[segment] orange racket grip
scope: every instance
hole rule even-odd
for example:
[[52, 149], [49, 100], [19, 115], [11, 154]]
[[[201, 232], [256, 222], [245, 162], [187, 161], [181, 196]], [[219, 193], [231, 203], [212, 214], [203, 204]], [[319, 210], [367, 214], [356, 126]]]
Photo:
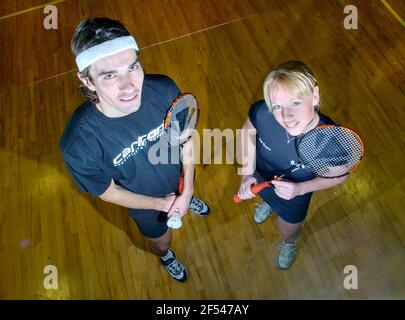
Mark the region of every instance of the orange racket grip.
[[253, 186], [251, 188], [252, 193], [256, 194], [263, 190], [264, 189], [270, 186], [271, 184], [270, 180]]
[[184, 186], [184, 179], [183, 174], [180, 178], [179, 182], [178, 193], [181, 194], [182, 194]]
[[[271, 184], [272, 183], [268, 181], [252, 186], [251, 189], [252, 193], [256, 194], [260, 192], [262, 190], [270, 186]], [[243, 201], [238, 195], [239, 194], [234, 194], [233, 199], [235, 203], [239, 203]]]
[[234, 202], [234, 203], [238, 203], [242, 202], [242, 199], [237, 195], [239, 194], [234, 194], [233, 198]]

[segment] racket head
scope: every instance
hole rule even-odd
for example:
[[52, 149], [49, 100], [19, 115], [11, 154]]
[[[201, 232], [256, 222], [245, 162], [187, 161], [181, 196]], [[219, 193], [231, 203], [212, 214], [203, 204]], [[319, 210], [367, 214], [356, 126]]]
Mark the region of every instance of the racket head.
[[364, 154], [364, 145], [362, 140], [356, 132], [346, 127], [335, 125], [323, 125], [315, 128], [304, 135], [297, 145], [297, 151], [302, 167], [316, 174], [317, 176], [325, 178], [335, 178], [347, 175], [355, 170], [358, 166]]
[[197, 124], [199, 117], [199, 109], [196, 97], [190, 93], [185, 93], [176, 98], [167, 112], [164, 122], [164, 128], [166, 133], [167, 141], [170, 146], [181, 146], [191, 139]]

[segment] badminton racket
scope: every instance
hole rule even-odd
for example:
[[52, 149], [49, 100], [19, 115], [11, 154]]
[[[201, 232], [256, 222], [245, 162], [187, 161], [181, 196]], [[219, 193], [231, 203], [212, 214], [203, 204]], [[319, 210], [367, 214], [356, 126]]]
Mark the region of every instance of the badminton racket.
[[164, 122], [164, 129], [166, 138], [169, 146], [183, 146], [186, 142], [190, 140], [196, 127], [199, 116], [199, 109], [196, 97], [190, 93], [184, 93], [174, 100], [166, 115]]
[[[191, 139], [197, 124], [199, 117], [199, 109], [196, 97], [190, 93], [184, 93], [174, 100], [166, 115], [164, 122], [164, 129], [167, 142], [171, 147], [182, 146]], [[176, 210], [168, 220], [167, 224], [169, 228], [177, 229], [182, 226], [181, 218], [178, 210]], [[183, 190], [184, 179], [182, 174], [179, 183], [179, 194], [181, 194]]]
[[[286, 171], [288, 172], [278, 177], [281, 178], [288, 174], [300, 169], [304, 169], [315, 174], [317, 176], [324, 178], [336, 178], [341, 177], [353, 172], [358, 166], [364, 154], [364, 145], [362, 140], [358, 134], [353, 130], [343, 126], [333, 125], [321, 125], [311, 130], [302, 137], [296, 145], [296, 148], [299, 160], [297, 164]], [[267, 181], [251, 187], [251, 192], [255, 194], [272, 185], [271, 181]], [[239, 203], [243, 200], [236, 193], [233, 198], [235, 203]]]

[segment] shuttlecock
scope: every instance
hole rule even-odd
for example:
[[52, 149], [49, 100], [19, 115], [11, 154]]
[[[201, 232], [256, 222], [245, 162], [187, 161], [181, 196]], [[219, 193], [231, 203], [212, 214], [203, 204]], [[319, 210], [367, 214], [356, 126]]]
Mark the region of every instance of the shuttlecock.
[[179, 211], [176, 210], [170, 218], [168, 219], [167, 223], [168, 227], [172, 228], [173, 229], [177, 229], [181, 227], [182, 225], [181, 217], [180, 216]]

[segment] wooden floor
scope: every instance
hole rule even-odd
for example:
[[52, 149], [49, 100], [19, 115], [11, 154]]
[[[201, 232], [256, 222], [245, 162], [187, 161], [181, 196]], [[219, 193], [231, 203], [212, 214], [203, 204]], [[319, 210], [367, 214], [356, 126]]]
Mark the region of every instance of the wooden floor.
[[[39, 8], [19, 14], [15, 13], [49, 2], [39, 0], [25, 1], [8, 0], [0, 2], [0, 42], [1, 62], [0, 93], [0, 299], [405, 299], [405, 95], [405, 29], [382, 2], [377, 0], [279, 0], [136, 0], [63, 1], [56, 4], [59, 14], [59, 29], [47, 31], [43, 26], [44, 12]], [[80, 193], [69, 177], [60, 155], [58, 141], [71, 112], [84, 100], [76, 91], [78, 83], [74, 61], [69, 49], [71, 34], [80, 20], [89, 16], [108, 16], [122, 21], [135, 36], [142, 50], [141, 58], [147, 73], [162, 73], [171, 76], [183, 91], [195, 92], [202, 106], [200, 133], [204, 128], [239, 129], [246, 118], [249, 106], [261, 97], [261, 84], [271, 68], [288, 59], [301, 59], [313, 68], [318, 77], [323, 103], [322, 110], [338, 122], [358, 130], [365, 140], [366, 154], [363, 163], [343, 186], [314, 194], [299, 246], [298, 259], [289, 271], [277, 271], [274, 266], [280, 236], [275, 226], [274, 219], [258, 226], [252, 220], [253, 201], [234, 206], [231, 196], [238, 187], [237, 165], [198, 165], [196, 193], [211, 204], [212, 214], [206, 219], [190, 214], [184, 219], [184, 227], [175, 233], [173, 248], [189, 270], [189, 280], [183, 284], [174, 282], [160, 266], [124, 209]], [[358, 30], [345, 30], [343, 7], [350, 4], [358, 7]], [[355, 265], [358, 270], [358, 290], [346, 290], [343, 285], [345, 265]], [[58, 289], [44, 289], [44, 267], [54, 264], [58, 271]], [[386, 0], [398, 15], [405, 19], [405, 2], [401, 0]]]

